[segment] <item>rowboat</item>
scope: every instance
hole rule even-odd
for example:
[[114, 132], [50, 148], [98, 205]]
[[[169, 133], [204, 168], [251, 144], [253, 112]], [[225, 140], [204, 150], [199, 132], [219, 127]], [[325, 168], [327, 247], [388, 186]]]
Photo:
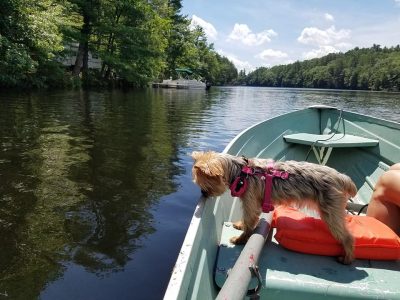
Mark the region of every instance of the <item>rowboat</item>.
[[[236, 246], [229, 243], [229, 238], [237, 234], [231, 222], [239, 220], [241, 216], [241, 206], [238, 198], [233, 198], [228, 192], [219, 197], [200, 198], [175, 265], [165, 294], [164, 299], [241, 299], [245, 298], [278, 299], [369, 299], [400, 299], [400, 260], [388, 261], [357, 259], [350, 265], [341, 265], [333, 257], [299, 253], [282, 248], [274, 237], [274, 229], [271, 229], [271, 213], [261, 214], [260, 223], [245, 246]], [[263, 121], [246, 129], [234, 138], [225, 148], [224, 153], [249, 157], [272, 158], [276, 160], [304, 160], [330, 166], [350, 176], [356, 184], [358, 192], [348, 205], [361, 208], [368, 203], [378, 178], [393, 164], [400, 161], [400, 123], [393, 122], [325, 106], [315, 106], [289, 113]], [[249, 264], [248, 254], [251, 253], [252, 263]]]

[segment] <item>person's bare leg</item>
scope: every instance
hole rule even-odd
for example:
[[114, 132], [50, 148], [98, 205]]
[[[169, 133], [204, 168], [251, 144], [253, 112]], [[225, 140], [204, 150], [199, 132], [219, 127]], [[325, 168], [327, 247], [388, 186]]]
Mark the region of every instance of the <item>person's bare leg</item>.
[[388, 169], [391, 170], [400, 170], [400, 163], [397, 163], [393, 165]]
[[375, 218], [389, 226], [393, 231], [400, 235], [400, 164], [395, 164], [386, 172], [380, 177], [377, 183], [367, 210], [367, 215]]

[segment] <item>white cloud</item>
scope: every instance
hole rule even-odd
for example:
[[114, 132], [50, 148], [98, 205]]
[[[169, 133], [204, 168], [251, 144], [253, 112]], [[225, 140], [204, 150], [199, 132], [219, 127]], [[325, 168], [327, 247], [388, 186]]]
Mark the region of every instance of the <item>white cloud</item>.
[[346, 29], [336, 30], [334, 25], [325, 30], [322, 30], [315, 27], [308, 27], [304, 28], [301, 34], [297, 40], [301, 43], [308, 45], [320, 46], [325, 45], [334, 45], [350, 38], [351, 31]]
[[306, 59], [311, 59], [321, 57], [326, 55], [330, 53], [335, 53], [340, 51], [332, 46], [321, 46], [317, 49], [314, 49], [308, 52], [304, 53], [303, 54], [303, 58]]
[[242, 70], [246, 70], [246, 73], [253, 71], [256, 68], [247, 61], [240, 60], [236, 55], [229, 53], [226, 52], [220, 49], [216, 51], [221, 55], [226, 57], [234, 64], [238, 71]]
[[335, 26], [332, 26], [325, 30], [314, 27], [310, 27], [304, 28], [297, 40], [299, 42], [306, 45], [310, 45], [315, 48], [309, 51], [310, 52], [303, 53], [303, 59], [310, 59], [323, 56], [332, 53], [351, 48], [352, 44], [348, 42], [351, 36], [351, 31], [346, 29], [336, 30]]
[[260, 53], [256, 55], [256, 58], [260, 58], [264, 60], [273, 59], [280, 59], [288, 57], [288, 54], [279, 50], [267, 49], [265, 50], [264, 50]]
[[270, 42], [271, 41], [271, 37], [278, 35], [277, 34], [274, 30], [270, 29], [257, 33], [252, 33], [251, 29], [249, 28], [247, 24], [240, 24], [236, 23], [231, 33], [229, 34], [228, 41], [232, 40], [235, 41], [239, 41], [248, 46], [258, 46], [266, 42]]
[[353, 47], [353, 44], [346, 42], [339, 42], [341, 43], [336, 43], [335, 46], [336, 47], [342, 50], [344, 50], [349, 49]]
[[334, 21], [334, 17], [330, 14], [329, 13], [325, 13], [324, 16], [324, 18], [328, 21]]
[[265, 62], [261, 65], [268, 67], [269, 67], [276, 65], [290, 64], [294, 61], [292, 59], [288, 59], [288, 54], [279, 50], [268, 49], [264, 50], [255, 56], [255, 58], [257, 58]]
[[209, 40], [214, 40], [214, 42], [217, 38], [218, 33], [214, 26], [210, 23], [207, 22], [199, 17], [198, 17], [195, 15], [193, 15], [191, 21], [190, 28], [193, 29], [197, 26], [199, 26], [203, 28], [204, 32]]

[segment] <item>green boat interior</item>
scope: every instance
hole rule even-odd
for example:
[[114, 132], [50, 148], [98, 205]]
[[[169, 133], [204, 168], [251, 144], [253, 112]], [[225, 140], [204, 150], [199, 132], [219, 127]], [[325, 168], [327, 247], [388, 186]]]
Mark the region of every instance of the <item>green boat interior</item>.
[[[368, 203], [378, 178], [393, 164], [400, 161], [400, 124], [326, 107], [314, 107], [277, 117], [252, 126], [236, 137], [224, 150], [229, 154], [249, 157], [272, 158], [276, 160], [304, 160], [330, 166], [350, 176], [356, 184], [358, 191], [357, 195], [349, 201], [349, 206], [357, 209]], [[284, 249], [275, 241], [272, 230], [259, 256], [258, 267], [263, 282], [259, 292], [262, 299], [334, 299], [400, 299], [400, 261], [387, 261], [357, 260], [351, 265], [347, 266], [339, 263], [332, 257], [302, 254]], [[243, 248], [229, 243], [230, 237], [239, 235], [231, 223], [241, 218], [241, 206], [239, 198], [232, 198], [228, 192], [220, 197], [207, 199], [202, 211], [196, 212], [201, 219], [198, 230], [202, 233], [197, 235], [192, 246], [197, 251], [197, 255], [192, 255], [188, 264], [194, 274], [184, 277], [183, 288], [187, 293], [185, 298], [194, 299], [212, 299], [216, 297]], [[248, 288], [250, 291], [260, 285], [255, 275]]]

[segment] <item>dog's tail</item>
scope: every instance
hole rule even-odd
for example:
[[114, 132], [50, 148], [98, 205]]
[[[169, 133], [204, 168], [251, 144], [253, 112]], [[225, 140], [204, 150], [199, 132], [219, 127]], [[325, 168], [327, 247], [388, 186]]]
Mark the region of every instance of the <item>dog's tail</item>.
[[355, 184], [349, 176], [342, 174], [340, 175], [342, 175], [344, 190], [350, 197], [354, 197], [357, 193], [357, 188]]

